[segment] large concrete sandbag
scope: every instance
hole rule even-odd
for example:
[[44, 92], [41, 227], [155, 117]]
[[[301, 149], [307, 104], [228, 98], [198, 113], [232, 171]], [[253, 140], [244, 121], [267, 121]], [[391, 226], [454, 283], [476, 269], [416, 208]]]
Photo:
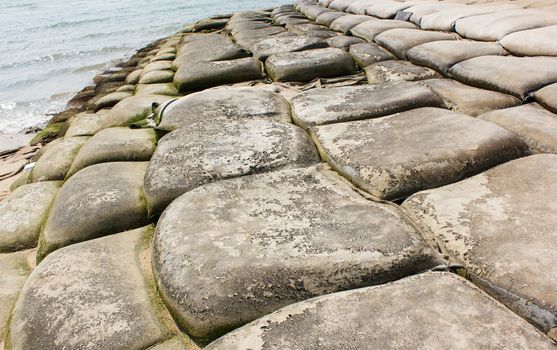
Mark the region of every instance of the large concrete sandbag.
[[150, 162], [145, 178], [145, 193], [151, 216], [158, 215], [178, 196], [199, 186], [219, 180], [275, 170], [308, 166], [320, 160], [314, 145], [307, 134], [301, 129], [289, 123], [281, 123], [265, 119], [250, 119], [224, 120], [220, 119], [210, 123], [204, 121], [196, 122], [176, 130], [162, 137]]
[[421, 190], [437, 187], [458, 181], [465, 177], [527, 154], [527, 147], [520, 139], [510, 132], [494, 124], [455, 112], [437, 108], [421, 108], [381, 118], [314, 127], [312, 132], [321, 154], [334, 169], [361, 188], [380, 199], [395, 200], [403, 198]]
[[350, 54], [341, 49], [335, 48], [325, 48], [298, 52], [282, 53], [274, 55], [268, 58], [265, 64], [268, 76], [275, 81], [309, 81], [315, 78], [348, 75], [356, 72], [356, 66]]

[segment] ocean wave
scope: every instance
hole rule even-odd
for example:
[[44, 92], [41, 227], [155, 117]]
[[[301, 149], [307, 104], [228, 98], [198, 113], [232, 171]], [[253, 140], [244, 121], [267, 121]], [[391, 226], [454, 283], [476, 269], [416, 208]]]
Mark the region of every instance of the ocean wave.
[[63, 98], [52, 98], [23, 103], [18, 103], [11, 101], [0, 102], [0, 134], [13, 133], [18, 133], [28, 128], [45, 125], [51, 117], [51, 114], [61, 111], [64, 107], [68, 96], [63, 96]]
[[12, 62], [4, 65], [0, 65], [0, 69], [4, 69], [21, 67], [37, 63], [52, 62], [63, 60], [70, 59], [81, 56], [88, 56], [103, 55], [108, 53], [117, 52], [124, 52], [129, 51], [135, 49], [130, 46], [110, 46], [108, 47], [104, 47], [99, 49], [85, 50], [67, 52], [55, 53], [34, 58], [30, 60], [18, 62]]

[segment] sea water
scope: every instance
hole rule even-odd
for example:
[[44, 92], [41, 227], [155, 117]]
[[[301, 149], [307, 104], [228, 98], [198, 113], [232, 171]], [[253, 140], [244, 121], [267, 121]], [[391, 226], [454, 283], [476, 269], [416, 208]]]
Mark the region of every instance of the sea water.
[[19, 132], [23, 129], [44, 124], [49, 118], [49, 114], [62, 110], [71, 96], [91, 82], [93, 77], [121, 59], [129, 57], [138, 49], [155, 40], [175, 33], [184, 25], [212, 15], [264, 8], [269, 8], [290, 2], [286, 0], [243, 0], [239, 1], [221, 0], [0, 0], [0, 134]]

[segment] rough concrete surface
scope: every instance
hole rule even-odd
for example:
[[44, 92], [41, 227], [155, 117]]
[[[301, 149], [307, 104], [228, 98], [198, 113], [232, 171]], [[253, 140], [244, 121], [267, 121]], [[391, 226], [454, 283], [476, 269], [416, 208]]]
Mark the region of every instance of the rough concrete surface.
[[154, 267], [161, 292], [180, 325], [196, 339], [212, 340], [224, 333], [286, 305], [322, 294], [382, 283], [436, 266], [442, 262], [419, 236], [412, 226], [404, 220], [395, 206], [371, 202], [356, 192], [349, 183], [323, 165], [306, 169], [288, 170], [223, 181], [201, 187], [187, 193], [175, 200], [164, 213], [157, 226], [154, 250]]

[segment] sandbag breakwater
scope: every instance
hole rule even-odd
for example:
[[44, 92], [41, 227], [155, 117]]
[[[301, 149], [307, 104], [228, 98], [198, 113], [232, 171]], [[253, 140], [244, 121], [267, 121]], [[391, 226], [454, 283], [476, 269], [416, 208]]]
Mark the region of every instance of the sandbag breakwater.
[[[337, 0], [300, 2], [270, 10], [249, 11], [202, 20], [142, 50], [123, 66], [95, 77], [96, 86], [82, 90], [33, 142], [47, 143], [35, 157], [36, 163], [0, 207], [5, 226], [0, 232], [0, 268], [3, 280], [0, 332], [6, 349], [193, 349], [207, 345], [210, 349], [359, 348], [553, 348], [557, 321], [556, 276], [547, 269], [555, 264], [555, 182], [557, 175], [556, 59], [550, 43], [540, 49], [535, 40], [516, 45], [531, 30], [536, 38], [552, 32], [552, 16], [537, 16], [526, 2], [502, 8], [446, 2], [440, 4]], [[487, 14], [499, 19], [481, 32], [474, 30]], [[525, 15], [518, 24], [512, 17]]]

